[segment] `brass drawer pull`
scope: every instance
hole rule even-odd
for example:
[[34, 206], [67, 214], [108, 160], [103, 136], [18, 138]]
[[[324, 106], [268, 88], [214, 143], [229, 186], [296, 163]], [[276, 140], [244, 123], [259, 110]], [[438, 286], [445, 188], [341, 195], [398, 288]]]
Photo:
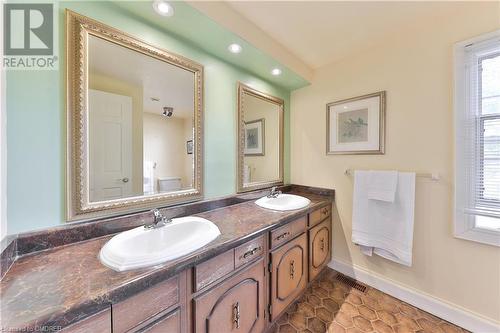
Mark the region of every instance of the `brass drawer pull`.
[[290, 232], [288, 231], [276, 237], [275, 240], [278, 241], [290, 235]]
[[250, 250], [246, 252], [241, 256], [240, 255], [240, 259], [245, 259], [250, 256], [254, 255], [255, 253], [260, 251], [263, 248], [260, 246], [258, 247], [256, 247], [251, 250]]
[[290, 278], [293, 279], [294, 279], [295, 271], [295, 262], [296, 261], [292, 260], [290, 262]]
[[239, 329], [240, 327], [240, 309], [239, 302], [237, 302], [233, 307], [233, 321], [236, 327], [236, 329]]
[[329, 213], [329, 209], [325, 207], [326, 208], [323, 208], [321, 212], [323, 215], [327, 215]]
[[320, 250], [323, 251], [324, 251], [325, 245], [324, 238], [321, 238], [320, 241]]

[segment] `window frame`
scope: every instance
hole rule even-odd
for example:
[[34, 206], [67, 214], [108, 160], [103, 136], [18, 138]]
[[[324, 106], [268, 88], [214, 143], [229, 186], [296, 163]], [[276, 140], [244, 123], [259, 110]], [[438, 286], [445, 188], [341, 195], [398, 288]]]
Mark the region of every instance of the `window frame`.
[[[484, 150], [484, 139], [485, 123], [486, 121], [500, 119], [500, 114], [483, 114], [482, 110], [483, 110], [482, 84], [482, 79], [483, 61], [494, 58], [500, 56], [500, 51], [494, 53], [483, 56], [477, 59], [479, 63], [480, 63], [478, 73], [474, 73], [478, 76], [478, 107], [479, 111], [478, 122], [479, 125], [478, 132], [480, 147], [478, 154], [479, 154], [479, 174], [485, 175], [484, 168], [485, 163]], [[480, 186], [482, 190], [478, 196], [481, 202], [489, 203], [493, 202], [497, 202], [497, 205], [499, 200], [485, 198], [484, 195], [485, 190], [484, 177], [480, 181]], [[500, 96], [500, 95], [490, 96], [491, 97], [496, 97]]]
[[[486, 118], [493, 118], [486, 115], [471, 115], [470, 105], [471, 101], [478, 103], [481, 91], [481, 75], [478, 75], [478, 69], [470, 68], [467, 64], [468, 59], [467, 48], [476, 44], [489, 41], [500, 42], [500, 30], [486, 34], [455, 44], [454, 51], [454, 106], [455, 128], [455, 183], [454, 218], [454, 237], [469, 240], [500, 247], [500, 230], [496, 230], [476, 227], [475, 220], [476, 215], [465, 212], [470, 206], [470, 201], [476, 197], [477, 190], [476, 177], [468, 182], [469, 169], [466, 149], [475, 144], [469, 140], [466, 134], [468, 123], [472, 116], [475, 123], [473, 135], [479, 140], [482, 148], [484, 141], [480, 126]], [[484, 161], [481, 157], [483, 153], [481, 148], [473, 153], [479, 160], [479, 170], [474, 170], [473, 174], [478, 174], [484, 166]], [[471, 97], [471, 84], [479, 84], [478, 95]], [[476, 74], [477, 81], [472, 80]]]

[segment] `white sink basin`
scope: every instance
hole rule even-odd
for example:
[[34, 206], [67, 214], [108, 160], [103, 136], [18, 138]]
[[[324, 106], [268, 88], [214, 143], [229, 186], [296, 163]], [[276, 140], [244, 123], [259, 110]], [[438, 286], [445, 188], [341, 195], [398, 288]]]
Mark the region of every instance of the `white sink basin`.
[[269, 209], [283, 211], [299, 209], [306, 207], [310, 204], [310, 200], [304, 197], [296, 195], [290, 194], [280, 194], [275, 198], [262, 197], [255, 202], [258, 206]]
[[99, 257], [103, 264], [117, 271], [121, 271], [157, 265], [167, 261], [175, 259], [188, 254], [204, 246], [212, 241], [220, 235], [220, 231], [217, 226], [208, 220], [198, 217], [174, 218], [172, 222], [162, 227], [154, 229], [146, 229], [142, 226], [121, 233], [113, 237], [102, 247]]

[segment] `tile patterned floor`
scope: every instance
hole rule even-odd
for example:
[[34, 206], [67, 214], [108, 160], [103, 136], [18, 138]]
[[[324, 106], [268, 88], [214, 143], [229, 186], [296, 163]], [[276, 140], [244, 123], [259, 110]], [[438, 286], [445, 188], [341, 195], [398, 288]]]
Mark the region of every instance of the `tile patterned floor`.
[[302, 332], [325, 333], [356, 333], [360, 332], [395, 333], [462, 333], [467, 331], [399, 300], [388, 295], [376, 289], [368, 287], [365, 293], [357, 290], [335, 279], [337, 273], [329, 268], [308, 289], [302, 297], [293, 305], [287, 311], [270, 331], [277, 333], [295, 333]]

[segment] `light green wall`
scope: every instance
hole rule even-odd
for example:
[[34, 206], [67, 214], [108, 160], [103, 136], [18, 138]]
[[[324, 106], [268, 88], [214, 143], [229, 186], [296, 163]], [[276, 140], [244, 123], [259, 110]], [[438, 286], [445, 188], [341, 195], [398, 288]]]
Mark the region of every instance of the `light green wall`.
[[65, 198], [65, 124], [66, 120], [64, 102], [65, 95], [64, 78], [64, 8], [70, 9], [117, 28], [157, 46], [188, 57], [204, 65], [205, 131], [204, 163], [205, 197], [211, 198], [235, 193], [236, 183], [236, 83], [240, 81], [255, 88], [285, 99], [285, 181], [288, 182], [290, 171], [290, 134], [289, 127], [290, 91], [271, 84], [235, 66], [229, 64], [206, 53], [199, 48], [180, 39], [172, 37], [110, 4], [106, 3], [90, 2], [59, 2], [60, 71], [9, 71], [6, 76], [7, 136], [7, 172], [8, 181], [7, 198], [8, 232], [10, 234], [57, 225], [64, 222]]

